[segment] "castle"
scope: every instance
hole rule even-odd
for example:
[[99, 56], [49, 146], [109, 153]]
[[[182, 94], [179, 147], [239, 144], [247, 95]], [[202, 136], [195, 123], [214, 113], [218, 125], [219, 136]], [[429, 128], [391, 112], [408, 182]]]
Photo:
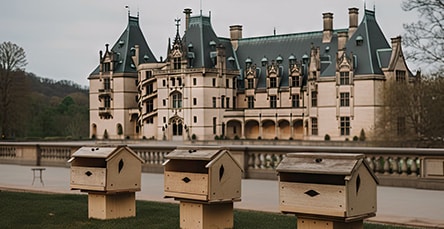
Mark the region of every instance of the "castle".
[[191, 9], [185, 9], [185, 31], [182, 36], [179, 31], [180, 20], [176, 20], [177, 30], [174, 40], [169, 40], [167, 57], [163, 60], [157, 60], [149, 47], [139, 26], [139, 18], [129, 14], [127, 27], [112, 47], [106, 46], [105, 52], [100, 51], [100, 64], [89, 76], [90, 88], [90, 136], [100, 139], [127, 139], [184, 140], [244, 139], [322, 140], [327, 136], [332, 140], [347, 140], [364, 133], [370, 136], [377, 124], [378, 114], [383, 108], [384, 83], [391, 80], [404, 81], [414, 77], [404, 61], [400, 37], [392, 38], [389, 45], [377, 22], [374, 11], [366, 9], [359, 24], [359, 9], [349, 8], [349, 28], [333, 29], [333, 13], [323, 13], [323, 29], [319, 31], [257, 37], [242, 37], [242, 25], [231, 25], [229, 38], [217, 36], [211, 24], [211, 16], [193, 15]]

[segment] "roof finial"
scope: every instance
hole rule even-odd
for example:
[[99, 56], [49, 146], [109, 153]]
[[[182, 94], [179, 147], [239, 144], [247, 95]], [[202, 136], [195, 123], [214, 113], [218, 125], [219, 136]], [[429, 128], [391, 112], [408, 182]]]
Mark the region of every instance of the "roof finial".
[[364, 12], [366, 9], [366, 0], [364, 0]]
[[203, 0], [200, 0], [200, 16], [202, 16], [202, 12], [203, 6], [201, 5], [203, 5], [202, 1], [203, 3]]
[[182, 19], [178, 18], [176, 19], [175, 20], [175, 24], [177, 28], [177, 33], [179, 33], [180, 22], [181, 20]]
[[127, 4], [125, 7], [126, 8], [128, 12], [128, 16], [130, 16], [130, 8]]

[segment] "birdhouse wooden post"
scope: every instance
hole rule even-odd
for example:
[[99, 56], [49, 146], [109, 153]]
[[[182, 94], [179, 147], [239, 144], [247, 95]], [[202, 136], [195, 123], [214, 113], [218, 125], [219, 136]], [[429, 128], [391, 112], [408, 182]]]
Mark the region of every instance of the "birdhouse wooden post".
[[99, 219], [111, 219], [129, 217], [133, 217], [136, 215], [135, 202], [135, 192], [141, 190], [141, 167], [143, 160], [134, 152], [130, 148], [123, 146], [118, 147], [82, 147], [72, 155], [72, 158], [68, 161], [71, 165], [70, 188], [73, 190], [80, 190], [83, 192], [88, 192], [88, 217]]
[[167, 160], [164, 164], [164, 196], [167, 198], [174, 198], [180, 201], [180, 226], [182, 229], [189, 228], [233, 228], [233, 202], [241, 200], [241, 188], [242, 168], [229, 152], [224, 149], [210, 149], [178, 149], [166, 155]]
[[360, 154], [305, 153], [291, 153], [286, 156], [276, 169], [279, 176], [279, 201], [280, 211], [286, 213], [295, 213], [297, 217], [297, 229], [334, 229], [338, 228], [351, 229], [363, 229], [363, 219], [375, 216], [377, 205], [377, 188], [378, 180], [370, 168], [365, 160], [364, 155]]

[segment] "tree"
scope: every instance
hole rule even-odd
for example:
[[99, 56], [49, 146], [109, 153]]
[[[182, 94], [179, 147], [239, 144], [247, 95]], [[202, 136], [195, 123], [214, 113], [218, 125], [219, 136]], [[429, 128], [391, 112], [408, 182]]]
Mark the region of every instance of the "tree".
[[444, 103], [444, 78], [436, 76], [419, 76], [414, 81], [408, 82], [402, 82], [392, 81], [386, 82], [386, 86], [383, 99], [384, 107], [379, 116], [375, 130], [375, 138], [382, 140], [389, 140], [410, 141], [441, 140], [444, 136]]
[[408, 24], [404, 24], [404, 28], [406, 32], [403, 39], [405, 44], [408, 48], [406, 54], [407, 58], [422, 65], [423, 64], [427, 64], [434, 65], [442, 70], [444, 69], [444, 0], [405, 0], [402, 5], [403, 11], [417, 11], [419, 14], [419, 21]]
[[5, 138], [13, 134], [11, 119], [10, 117], [15, 113], [13, 108], [14, 104], [17, 104], [15, 100], [16, 96], [20, 96], [19, 92], [15, 86], [20, 85], [14, 81], [13, 77], [19, 73], [23, 73], [25, 65], [27, 65], [25, 52], [22, 48], [17, 45], [10, 42], [4, 42], [0, 44], [0, 128], [1, 138]]

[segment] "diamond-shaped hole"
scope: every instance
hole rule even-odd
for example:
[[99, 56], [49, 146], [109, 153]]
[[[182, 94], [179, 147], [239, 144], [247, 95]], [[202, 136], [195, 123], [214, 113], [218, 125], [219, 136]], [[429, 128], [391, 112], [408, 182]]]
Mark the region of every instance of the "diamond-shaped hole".
[[85, 175], [89, 176], [88, 177], [92, 175], [92, 172], [88, 171], [84, 173], [86, 174]]
[[185, 177], [181, 180], [185, 182], [186, 183], [188, 183], [192, 180], [190, 178], [186, 177]]
[[306, 191], [305, 194], [311, 197], [314, 197], [320, 194], [321, 193], [316, 192], [318, 191], [312, 190], [308, 190], [310, 191]]

